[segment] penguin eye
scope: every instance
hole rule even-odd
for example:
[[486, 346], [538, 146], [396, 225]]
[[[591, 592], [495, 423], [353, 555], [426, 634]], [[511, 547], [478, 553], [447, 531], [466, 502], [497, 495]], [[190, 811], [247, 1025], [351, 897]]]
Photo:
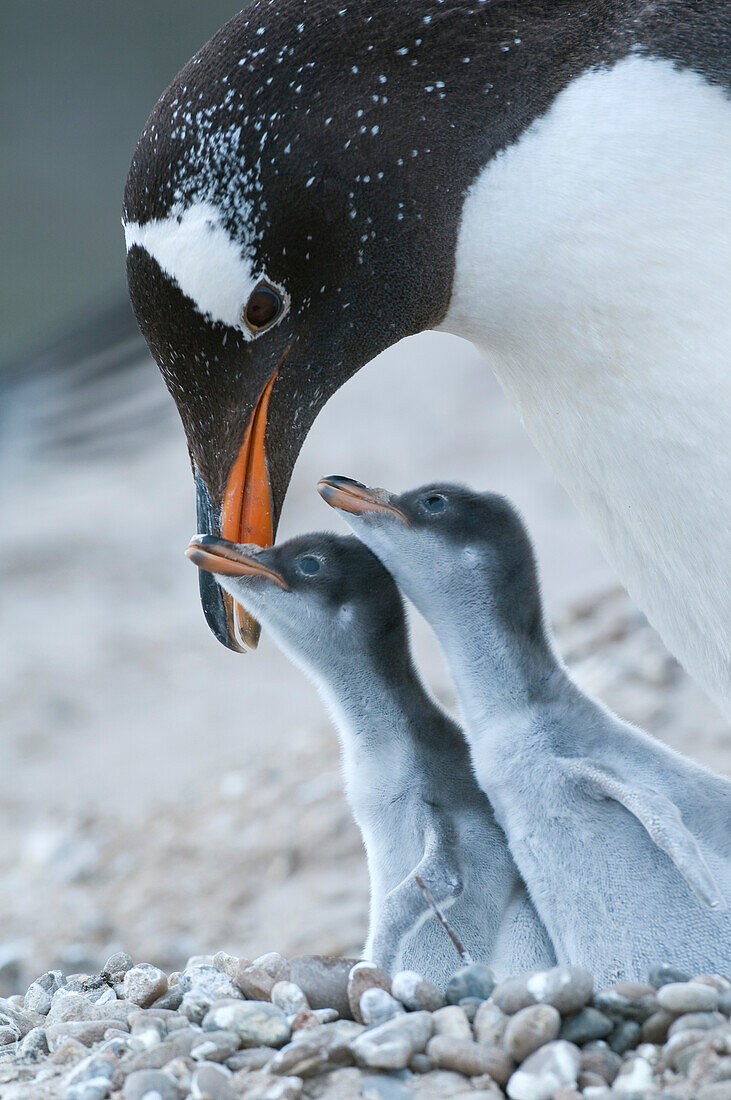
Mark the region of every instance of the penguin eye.
[[251, 294], [244, 308], [243, 319], [250, 331], [255, 334], [270, 326], [279, 316], [283, 307], [282, 296], [270, 285], [262, 280]]
[[444, 511], [447, 507], [447, 500], [442, 494], [434, 493], [430, 493], [422, 499], [422, 505], [427, 512], [431, 514], [436, 514]]
[[321, 570], [322, 566], [321, 560], [313, 555], [306, 555], [298, 559], [297, 564], [299, 571], [306, 576], [312, 576], [316, 574]]

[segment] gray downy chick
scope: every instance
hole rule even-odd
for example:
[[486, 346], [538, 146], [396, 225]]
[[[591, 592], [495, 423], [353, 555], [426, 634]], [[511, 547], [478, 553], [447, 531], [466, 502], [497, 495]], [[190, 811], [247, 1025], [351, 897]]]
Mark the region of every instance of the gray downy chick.
[[199, 567], [213, 573], [224, 588], [263, 624], [285, 653], [313, 680], [329, 709], [340, 738], [346, 794], [366, 849], [371, 895], [366, 957], [389, 969], [414, 968], [443, 985], [459, 964], [454, 946], [428, 906], [414, 876], [424, 880], [473, 959], [492, 965], [498, 976], [554, 963], [555, 953], [518, 872], [488, 800], [476, 782], [463, 733], [426, 693], [412, 662], [402, 601], [395, 583], [376, 557], [355, 538], [313, 533], [266, 550], [234, 544], [213, 536], [197, 536], [186, 553]]
[[559, 962], [588, 967], [600, 982], [645, 978], [650, 965], [662, 960], [697, 973], [731, 969], [731, 783], [670, 749], [618, 717], [577, 687], [556, 653], [545, 621], [531, 540], [515, 508], [502, 497], [449, 484], [429, 486], [397, 496], [335, 476], [319, 483], [322, 497], [344, 515], [359, 538], [376, 553], [432, 627], [443, 648], [458, 691], [477, 780], [490, 799], [514, 857], [555, 946]]

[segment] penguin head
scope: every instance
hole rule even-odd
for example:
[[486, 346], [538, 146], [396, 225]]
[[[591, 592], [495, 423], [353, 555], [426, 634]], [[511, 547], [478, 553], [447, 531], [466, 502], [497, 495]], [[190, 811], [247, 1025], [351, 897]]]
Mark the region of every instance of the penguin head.
[[252, 545], [241, 546], [213, 536], [195, 536], [185, 553], [199, 568], [214, 575], [221, 586], [272, 633], [279, 645], [296, 663], [321, 677], [341, 672], [350, 665], [392, 668], [408, 658], [407, 631], [402, 601], [395, 582], [376, 556], [355, 537], [318, 533], [298, 537], [264, 550]]
[[539, 583], [531, 539], [517, 510], [505, 497], [491, 492], [479, 493], [464, 486], [448, 483], [429, 484], [399, 495], [368, 487], [343, 476], [322, 478], [317, 488], [325, 501], [341, 513], [359, 539], [379, 557], [403, 591], [433, 625], [456, 617], [492, 619], [498, 629], [517, 634], [541, 632], [543, 616]]
[[[177, 404], [186, 433], [196, 483], [199, 530], [240, 543], [271, 544], [294, 462], [309, 428], [327, 399], [360, 367], [400, 338], [438, 325], [448, 309], [461, 202], [470, 173], [457, 180], [451, 102], [444, 85], [443, 37], [415, 5], [388, 5], [386, 22], [364, 7], [325, 0], [304, 8], [298, 3], [267, 4], [261, 0], [234, 17], [183, 69], [157, 103], [136, 148], [125, 190], [124, 213], [129, 291], [139, 325]], [[209, 623], [221, 642], [237, 650], [255, 642], [256, 629], [225, 599], [212, 576], [201, 572], [202, 600]], [[460, 93], [468, 94], [479, 67], [464, 65]], [[477, 15], [456, 20], [476, 26]]]

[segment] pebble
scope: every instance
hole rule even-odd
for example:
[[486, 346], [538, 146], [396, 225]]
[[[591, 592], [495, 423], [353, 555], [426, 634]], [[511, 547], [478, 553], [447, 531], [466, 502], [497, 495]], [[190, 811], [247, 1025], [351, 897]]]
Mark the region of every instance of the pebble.
[[535, 971], [503, 981], [494, 990], [491, 999], [505, 1014], [511, 1015], [532, 1004], [543, 1003], [552, 1005], [562, 1014], [576, 1013], [592, 999], [593, 979], [587, 970], [576, 967], [559, 966], [545, 971]]
[[366, 1100], [412, 1100], [413, 1092], [403, 1083], [399, 1080], [388, 1076], [372, 1076], [362, 1078], [360, 1089], [362, 1097]]
[[548, 1004], [540, 1004], [523, 1008], [510, 1018], [504, 1034], [504, 1047], [510, 1057], [517, 1063], [523, 1062], [531, 1053], [547, 1043], [557, 1038], [561, 1029], [561, 1016], [556, 1008]]
[[413, 1011], [420, 1010], [434, 1011], [439, 1009], [445, 1004], [445, 998], [435, 984], [416, 971], [407, 970], [398, 972], [393, 977], [391, 983], [391, 994], [407, 1008]]
[[327, 1008], [334, 1008], [342, 1018], [350, 1018], [351, 1012], [348, 997], [348, 978], [351, 970], [358, 960], [326, 956], [302, 956], [289, 960], [288, 978], [302, 989], [312, 1009]]
[[266, 970], [253, 964], [245, 966], [240, 966], [237, 971], [234, 984], [244, 997], [254, 1000], [268, 1000], [276, 981]]
[[597, 1009], [589, 1005], [578, 1012], [568, 1017], [563, 1021], [560, 1032], [560, 1037], [581, 1047], [586, 1043], [604, 1038], [612, 1032], [614, 1025], [611, 1019]]
[[305, 1078], [312, 1076], [336, 1066], [351, 1066], [354, 1060], [350, 1044], [365, 1031], [364, 1027], [352, 1021], [338, 1021], [336, 1023], [305, 1031], [293, 1041], [282, 1048], [271, 1060], [268, 1067], [270, 1073], [286, 1075], [294, 1075]]
[[713, 1011], [718, 1007], [720, 996], [719, 991], [708, 985], [695, 982], [671, 982], [662, 986], [657, 993], [657, 999], [661, 1008], [676, 1014], [683, 1014], [696, 1012]]
[[113, 985], [123, 981], [125, 974], [133, 967], [133, 960], [131, 956], [125, 952], [121, 951], [113, 954], [108, 958], [101, 971], [101, 975], [109, 984]]
[[[227, 975], [208, 962], [197, 962], [192, 965], [187, 965], [174, 987], [182, 995], [190, 991], [199, 991], [208, 995], [212, 1000], [233, 999], [240, 998], [242, 993], [238, 985]], [[267, 998], [271, 986], [270, 982], [267, 991]]]
[[612, 1088], [614, 1092], [622, 1094], [639, 1092], [641, 1093], [650, 1088], [652, 1084], [652, 1067], [648, 1061], [638, 1056], [627, 1061], [621, 1068], [613, 1083]]
[[280, 1047], [290, 1039], [291, 1029], [286, 1017], [280, 1008], [266, 1001], [250, 1001], [224, 1000], [214, 1004], [204, 1017], [202, 1023], [203, 1029], [207, 1031], [231, 1030], [239, 1034], [243, 1046], [264, 1045], [274, 1047]]
[[195, 1070], [191, 1076], [190, 1095], [193, 1100], [235, 1100], [235, 1094], [229, 1083], [231, 1075], [229, 1071], [224, 1067], [211, 1064], [204, 1064]]
[[276, 981], [274, 982], [291, 979], [290, 968], [290, 964], [286, 958], [277, 952], [269, 952], [260, 956], [253, 960], [254, 965], [266, 971]]
[[663, 1010], [659, 1010], [647, 1019], [642, 1025], [641, 1035], [645, 1042], [662, 1043], [666, 1040], [669, 1028], [675, 1018], [673, 1015]]
[[611, 1050], [606, 1043], [598, 1043], [591, 1049], [584, 1049], [581, 1053], [581, 1071], [592, 1073], [602, 1078], [604, 1082], [611, 1085], [617, 1075], [622, 1062], [621, 1057]]
[[418, 1052], [423, 1052], [431, 1035], [433, 1026], [430, 1014], [425, 1011], [397, 1016], [375, 1028], [366, 1030], [352, 1042], [351, 1048], [357, 1062], [368, 1067], [389, 1070], [406, 1069], [412, 1055]]
[[362, 1023], [371, 1026], [379, 1025], [396, 1016], [405, 1013], [405, 1009], [402, 1003], [389, 994], [385, 989], [378, 987], [371, 987], [364, 991], [360, 999], [358, 1015]]
[[436, 1010], [432, 1016], [435, 1035], [442, 1035], [462, 1040], [473, 1040], [473, 1031], [464, 1009], [458, 1005], [448, 1005]]
[[367, 961], [357, 963], [352, 967], [349, 973], [347, 985], [347, 995], [350, 1014], [358, 1023], [364, 1023], [360, 1009], [361, 998], [366, 990], [373, 988], [379, 988], [389, 993], [391, 989], [391, 979], [389, 973]]
[[549, 1043], [533, 1053], [510, 1078], [507, 1084], [507, 1094], [510, 1100], [550, 1100], [557, 1089], [562, 1086], [575, 1087], [581, 1061], [580, 1052], [576, 1046], [563, 1040], [557, 1040]]
[[190, 1056], [194, 1061], [210, 1061], [219, 1063], [225, 1061], [238, 1050], [241, 1044], [241, 1038], [237, 1031], [223, 1030], [202, 1033], [199, 1040], [191, 1047]]
[[510, 1017], [506, 1014], [494, 1003], [487, 1001], [480, 1005], [474, 1018], [473, 1025], [475, 1036], [478, 1042], [490, 1044], [497, 1044], [501, 1043]]
[[26, 992], [23, 1003], [27, 1010], [44, 1015], [50, 1010], [53, 994], [64, 984], [62, 972], [57, 970], [47, 972], [33, 981]]
[[127, 1075], [122, 1091], [122, 1100], [180, 1100], [182, 1094], [176, 1081], [169, 1074], [159, 1070], [140, 1070]]
[[296, 1015], [301, 1012], [309, 1010], [310, 1006], [304, 993], [300, 987], [293, 982], [286, 980], [279, 980], [272, 987], [270, 997], [271, 1002], [279, 1007], [288, 1015]]
[[660, 989], [664, 985], [672, 983], [686, 982], [690, 980], [690, 975], [674, 967], [664, 964], [661, 964], [651, 967], [648, 973], [648, 983], [656, 989]]
[[481, 1002], [487, 999], [495, 989], [495, 976], [489, 967], [479, 964], [470, 964], [457, 970], [448, 983], [445, 992], [446, 1001], [451, 1004], [457, 1004], [467, 998], [474, 998]]
[[427, 1045], [426, 1052], [436, 1066], [458, 1072], [466, 1076], [473, 1077], [487, 1074], [499, 1084], [503, 1085], [507, 1082], [515, 1065], [505, 1052], [498, 1047], [492, 1047], [481, 1044], [469, 1039], [457, 1039], [451, 1036], [435, 1035]]
[[127, 969], [123, 979], [124, 997], [134, 1004], [143, 1007], [149, 1006], [152, 1002], [165, 993], [168, 987], [168, 979], [164, 972], [151, 964], [143, 963]]
[[608, 1040], [610, 1048], [618, 1054], [623, 1054], [628, 1050], [636, 1046], [641, 1036], [641, 1029], [640, 1024], [635, 1021], [625, 1020], [617, 1026]]

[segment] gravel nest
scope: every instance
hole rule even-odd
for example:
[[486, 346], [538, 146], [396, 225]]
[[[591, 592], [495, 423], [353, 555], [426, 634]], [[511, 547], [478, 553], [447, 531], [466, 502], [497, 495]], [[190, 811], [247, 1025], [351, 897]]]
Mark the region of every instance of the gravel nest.
[[169, 973], [119, 952], [109, 958], [100, 974], [44, 973], [23, 994], [0, 1000], [0, 1096], [5, 1100], [232, 1100], [237, 1097], [265, 1100], [330, 1097], [406, 1100], [411, 1097], [457, 1097], [490, 1100], [566, 1100], [658, 1097], [664, 1100], [730, 1100], [731, 1092], [731, 981], [718, 975], [690, 976], [661, 963], [650, 971], [647, 983], [621, 982], [596, 992], [591, 973], [572, 966], [514, 976], [497, 983], [490, 969], [477, 963], [459, 967], [443, 991], [412, 970], [390, 975], [371, 964], [341, 957], [313, 955], [290, 958], [271, 952], [252, 961], [224, 953], [191, 957], [182, 971]]

